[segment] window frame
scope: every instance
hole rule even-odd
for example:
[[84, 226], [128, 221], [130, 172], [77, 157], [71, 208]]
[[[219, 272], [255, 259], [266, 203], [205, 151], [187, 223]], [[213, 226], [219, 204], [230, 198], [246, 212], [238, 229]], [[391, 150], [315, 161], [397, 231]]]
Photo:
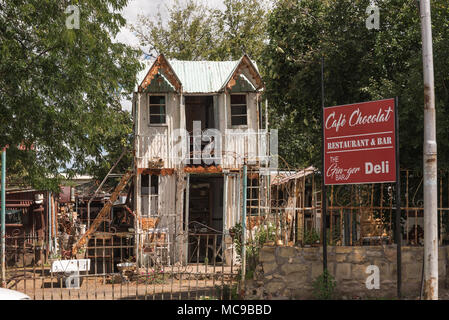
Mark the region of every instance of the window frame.
[[[167, 95], [165, 94], [149, 94], [148, 99], [148, 125], [151, 126], [167, 126]], [[163, 106], [164, 108], [164, 114], [159, 113], [155, 114], [151, 114], [151, 107], [153, 106]], [[164, 104], [152, 104], [151, 101], [151, 97], [164, 97]], [[151, 123], [151, 117], [153, 116], [164, 116], [165, 121], [160, 123]]]
[[[156, 213], [151, 213], [151, 204], [148, 209], [149, 211], [150, 212], [144, 214], [142, 209], [141, 214], [142, 218], [153, 218], [158, 217], [160, 216], [159, 207], [159, 191], [160, 179], [160, 175], [150, 174], [141, 174], [141, 197], [144, 196], [148, 196], [149, 198], [149, 202], [151, 203], [151, 201], [155, 201], [156, 211]], [[148, 179], [148, 187], [143, 187], [142, 184], [143, 179]], [[152, 180], [154, 179], [157, 185], [153, 187]], [[143, 192], [143, 188], [148, 188], [146, 192]], [[156, 199], [154, 200], [151, 199]]]
[[[7, 207], [5, 211], [5, 226], [15, 227], [19, 227], [24, 226], [24, 218], [25, 210], [22, 208]], [[17, 215], [20, 221], [12, 223], [6, 219], [12, 214]], [[14, 213], [8, 213], [9, 210], [9, 212], [14, 211]]]
[[[237, 93], [233, 94], [230, 94], [230, 113], [231, 127], [234, 128], [248, 128], [248, 95], [245, 93]], [[233, 104], [232, 101], [232, 96], [241, 96], [245, 97], [245, 104]], [[246, 113], [244, 114], [239, 114], [233, 115], [233, 114], [232, 110], [234, 106], [237, 107], [245, 107]], [[239, 117], [239, 118], [243, 117], [244, 115], [246, 119], [246, 124], [233, 124], [233, 120], [235, 117]]]

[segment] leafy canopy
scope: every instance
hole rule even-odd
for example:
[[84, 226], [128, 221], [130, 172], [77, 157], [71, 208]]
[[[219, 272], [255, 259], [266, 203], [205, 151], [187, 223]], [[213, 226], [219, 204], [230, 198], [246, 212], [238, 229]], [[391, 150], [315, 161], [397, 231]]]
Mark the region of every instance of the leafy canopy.
[[239, 59], [245, 52], [258, 62], [260, 58], [266, 42], [266, 9], [263, 1], [251, 0], [224, 0], [225, 10], [213, 9], [194, 0], [187, 0], [182, 2], [176, 0], [173, 6], [167, 8], [169, 20], [165, 22], [160, 11], [154, 16], [140, 16], [138, 23], [131, 27], [136, 33], [143, 47], [147, 47], [150, 54], [158, 54], [163, 53], [166, 57], [181, 60], [220, 60]]
[[[268, 27], [269, 42], [263, 55], [263, 63], [266, 69], [267, 94], [270, 104], [270, 124], [279, 128], [279, 146], [281, 155], [293, 166], [318, 165], [321, 161], [321, 60], [324, 55], [325, 63], [325, 106], [331, 106], [399, 96], [400, 144], [400, 158], [402, 168], [417, 169], [422, 168], [423, 112], [424, 99], [423, 93], [421, 38], [419, 9], [416, 1], [391, 0], [373, 1], [380, 9], [380, 29], [367, 30], [366, 25], [367, 16], [366, 10], [372, 0], [337, 0], [333, 1], [311, 0], [278, 0], [269, 16]], [[446, 167], [449, 159], [448, 137], [449, 125], [448, 109], [449, 103], [449, 27], [449, 3], [445, 0], [433, 0], [432, 6], [433, 41], [434, 51], [438, 149], [439, 167]]]
[[[38, 188], [56, 189], [60, 178], [58, 171], [66, 171], [70, 174], [104, 172], [110, 164], [108, 157], [121, 152], [123, 146], [129, 145], [132, 124], [129, 113], [122, 110], [121, 101], [124, 92], [132, 92], [137, 72], [141, 67], [137, 59], [138, 52], [125, 44], [113, 42], [113, 38], [126, 23], [119, 11], [126, 6], [128, 0], [86, 0], [72, 1], [50, 0], [2, 0], [0, 5], [0, 139], [2, 146], [9, 145], [7, 156], [8, 179]], [[66, 20], [70, 15], [64, 12], [70, 3], [79, 6], [80, 16], [79, 29], [67, 29]], [[112, 155], [107, 150], [113, 150]]]

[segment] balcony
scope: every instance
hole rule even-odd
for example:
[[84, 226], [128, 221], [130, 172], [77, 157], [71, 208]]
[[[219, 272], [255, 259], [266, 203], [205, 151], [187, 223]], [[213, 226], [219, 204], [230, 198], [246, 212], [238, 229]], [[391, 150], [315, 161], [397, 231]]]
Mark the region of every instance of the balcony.
[[136, 159], [138, 168], [181, 168], [187, 165], [202, 165], [206, 166], [213, 165], [220, 166], [224, 169], [237, 169], [241, 167], [246, 159], [248, 164], [267, 166], [269, 159], [269, 149], [272, 148], [271, 154], [277, 154], [277, 150], [273, 153], [273, 145], [270, 146], [270, 134], [265, 130], [254, 131], [244, 130], [227, 130], [225, 134], [221, 134], [216, 130], [213, 131], [207, 130], [200, 136], [189, 136], [186, 131], [183, 135], [175, 134], [170, 135], [163, 133], [137, 136], [135, 141]]

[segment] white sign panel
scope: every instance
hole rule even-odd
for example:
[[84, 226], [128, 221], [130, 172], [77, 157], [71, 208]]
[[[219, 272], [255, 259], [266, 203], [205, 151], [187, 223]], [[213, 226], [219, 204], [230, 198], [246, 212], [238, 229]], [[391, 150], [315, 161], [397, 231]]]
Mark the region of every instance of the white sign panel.
[[90, 259], [75, 259], [73, 260], [58, 260], [53, 262], [51, 267], [51, 271], [54, 272], [71, 272], [84, 271], [88, 271], [90, 268]]

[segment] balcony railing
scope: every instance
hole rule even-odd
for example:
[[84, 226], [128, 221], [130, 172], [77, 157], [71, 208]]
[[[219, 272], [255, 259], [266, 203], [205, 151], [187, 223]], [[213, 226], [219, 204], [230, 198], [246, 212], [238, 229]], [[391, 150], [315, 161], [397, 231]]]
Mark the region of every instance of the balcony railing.
[[186, 134], [183, 136], [170, 135], [163, 133], [148, 135], [138, 135], [135, 142], [137, 162], [139, 168], [159, 167], [168, 168], [178, 168], [188, 165], [211, 165], [220, 166], [223, 168], [238, 168], [242, 166], [245, 160], [250, 164], [257, 164], [263, 166], [268, 165], [270, 158], [270, 134], [265, 130], [256, 131], [242, 130], [237, 131], [229, 130], [224, 134], [206, 134], [204, 133], [200, 136], [189, 136]]

